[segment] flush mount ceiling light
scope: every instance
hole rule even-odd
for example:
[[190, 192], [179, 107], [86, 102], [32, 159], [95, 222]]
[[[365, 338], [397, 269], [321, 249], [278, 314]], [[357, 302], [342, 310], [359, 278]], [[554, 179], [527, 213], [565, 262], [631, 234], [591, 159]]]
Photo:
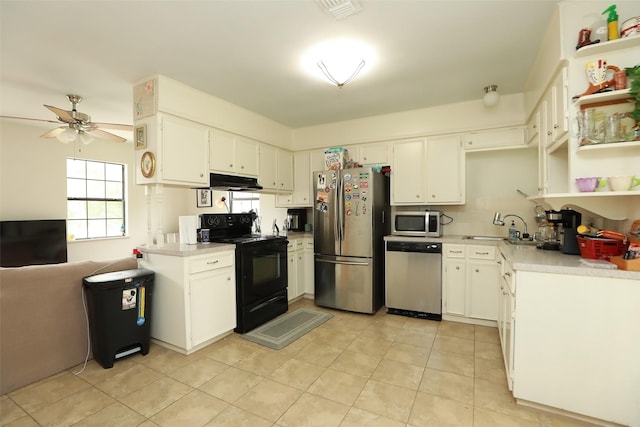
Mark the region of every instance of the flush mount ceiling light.
[[500, 96], [497, 90], [497, 85], [489, 85], [484, 87], [485, 94], [483, 100], [483, 104], [487, 107], [492, 107], [497, 105]]
[[354, 14], [359, 12], [362, 8], [360, 4], [357, 0], [316, 0], [319, 6], [328, 14], [333, 17], [337, 20], [343, 19]]
[[364, 71], [370, 70], [375, 62], [375, 56], [372, 49], [359, 41], [341, 39], [321, 43], [311, 48], [303, 55], [302, 62], [303, 68], [309, 73], [333, 84], [340, 88], [352, 81]]

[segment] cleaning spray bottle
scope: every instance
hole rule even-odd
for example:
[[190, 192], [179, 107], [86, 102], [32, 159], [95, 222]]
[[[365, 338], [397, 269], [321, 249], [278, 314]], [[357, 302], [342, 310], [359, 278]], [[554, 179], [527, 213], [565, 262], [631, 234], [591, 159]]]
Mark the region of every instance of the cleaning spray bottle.
[[608, 40], [614, 40], [619, 38], [618, 27], [618, 15], [616, 11], [616, 6], [617, 5], [613, 4], [602, 13], [603, 15], [608, 13], [607, 24], [608, 36]]

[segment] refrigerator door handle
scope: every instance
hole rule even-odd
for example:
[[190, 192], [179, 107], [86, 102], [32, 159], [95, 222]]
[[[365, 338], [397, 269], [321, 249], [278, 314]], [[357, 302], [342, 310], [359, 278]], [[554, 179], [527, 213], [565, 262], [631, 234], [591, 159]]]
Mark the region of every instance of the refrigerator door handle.
[[[340, 174], [339, 185], [338, 183], [339, 190], [338, 194], [339, 200], [339, 218], [340, 226], [339, 224], [340, 230], [340, 242], [344, 239], [345, 216], [344, 207], [344, 196], [343, 194], [344, 186], [342, 174]], [[341, 246], [341, 254], [342, 252], [342, 244]]]
[[367, 262], [344, 261], [330, 260], [316, 259], [317, 263], [318, 262], [343, 265], [357, 265], [366, 266], [370, 264]]
[[[334, 203], [333, 202], [334, 212], [334, 219], [335, 217], [334, 226], [334, 231], [335, 241], [339, 241], [340, 240], [339, 229], [339, 216], [338, 218], [339, 212], [339, 200], [337, 196], [336, 199]], [[338, 191], [338, 189], [335, 190]]]

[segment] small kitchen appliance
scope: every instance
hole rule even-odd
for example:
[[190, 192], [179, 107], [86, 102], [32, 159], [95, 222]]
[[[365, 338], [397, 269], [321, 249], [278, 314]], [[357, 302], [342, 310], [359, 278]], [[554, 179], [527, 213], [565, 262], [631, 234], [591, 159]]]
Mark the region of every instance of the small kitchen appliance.
[[306, 209], [287, 209], [287, 220], [289, 227], [289, 231], [301, 232], [305, 232], [306, 218]]
[[576, 236], [578, 235], [577, 229], [581, 222], [581, 215], [579, 212], [569, 209], [562, 209], [560, 211], [562, 218], [562, 224], [560, 240], [560, 248], [563, 253], [568, 254], [580, 254], [580, 250]]
[[391, 235], [411, 237], [441, 237], [442, 233], [440, 223], [441, 211], [394, 211], [392, 214]]
[[541, 245], [537, 246], [542, 249], [549, 250], [560, 250], [560, 233], [559, 228], [563, 221], [561, 211], [547, 210], [546, 213], [547, 218], [546, 231], [542, 231], [541, 235], [544, 236], [544, 241]]

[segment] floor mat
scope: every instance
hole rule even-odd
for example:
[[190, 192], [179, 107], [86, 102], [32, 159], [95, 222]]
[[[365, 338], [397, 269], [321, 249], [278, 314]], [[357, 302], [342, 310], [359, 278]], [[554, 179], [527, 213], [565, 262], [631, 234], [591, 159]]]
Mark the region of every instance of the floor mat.
[[283, 348], [330, 319], [334, 315], [327, 313], [304, 309], [298, 309], [298, 310], [285, 314], [245, 334], [241, 335], [244, 339], [278, 350]]

